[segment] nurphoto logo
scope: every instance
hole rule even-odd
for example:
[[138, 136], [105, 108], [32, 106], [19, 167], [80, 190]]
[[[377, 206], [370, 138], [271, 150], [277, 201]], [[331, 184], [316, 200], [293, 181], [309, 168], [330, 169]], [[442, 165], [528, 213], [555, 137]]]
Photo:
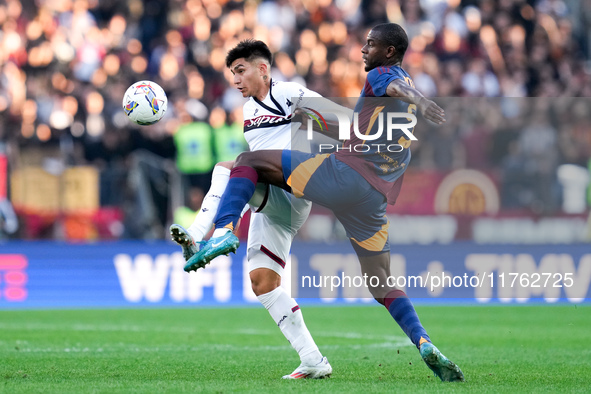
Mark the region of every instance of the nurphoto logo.
[[[408, 142], [419, 140], [413, 135], [412, 131], [417, 123], [417, 119], [414, 114], [406, 112], [390, 112], [386, 113], [386, 122], [384, 122], [384, 114], [378, 106], [374, 112], [373, 119], [377, 112], [377, 131], [369, 135], [369, 130], [365, 134], [359, 130], [359, 113], [354, 111], [352, 126], [350, 116], [344, 111], [334, 111], [327, 112], [333, 115], [338, 119], [338, 139], [342, 141], [351, 139], [351, 128], [356, 137], [362, 141], [362, 143], [347, 147], [357, 152], [366, 152], [377, 149], [377, 152], [385, 151], [390, 152], [400, 152], [410, 144], [400, 145], [400, 139], [396, 142], [391, 144], [381, 143], [373, 143], [367, 144], [368, 141], [375, 141], [381, 138], [385, 132], [387, 141], [394, 141], [393, 133], [396, 129], [402, 131], [407, 138]], [[314, 120], [321, 131], [328, 130], [328, 126], [324, 117], [317, 111], [311, 108], [307, 107], [303, 109], [308, 110], [307, 131], [307, 140], [313, 140]], [[340, 150], [340, 146], [324, 143], [319, 145], [320, 151], [334, 149]], [[401, 118], [409, 121], [405, 123], [399, 123]], [[370, 127], [375, 123], [370, 122]]]

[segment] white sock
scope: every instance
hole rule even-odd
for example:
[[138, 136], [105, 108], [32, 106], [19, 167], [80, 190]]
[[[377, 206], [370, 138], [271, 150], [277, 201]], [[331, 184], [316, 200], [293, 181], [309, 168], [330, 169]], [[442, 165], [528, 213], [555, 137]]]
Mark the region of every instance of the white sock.
[[196, 216], [195, 220], [187, 230], [192, 237], [197, 242], [202, 241], [206, 234], [211, 230], [219, 205], [222, 195], [226, 189], [230, 175], [230, 169], [220, 166], [215, 166], [212, 175], [212, 179], [210, 188], [203, 201], [201, 208]]
[[211, 239], [220, 237], [225, 235], [232, 230], [228, 229], [229, 228], [218, 228], [216, 229], [215, 229], [212, 235]]
[[322, 359], [322, 355], [314, 341], [306, 326], [300, 309], [295, 300], [288, 295], [282, 287], [279, 287], [270, 292], [257, 297], [270, 314], [273, 319], [292, 346], [298, 353], [302, 362], [313, 365], [318, 363]]

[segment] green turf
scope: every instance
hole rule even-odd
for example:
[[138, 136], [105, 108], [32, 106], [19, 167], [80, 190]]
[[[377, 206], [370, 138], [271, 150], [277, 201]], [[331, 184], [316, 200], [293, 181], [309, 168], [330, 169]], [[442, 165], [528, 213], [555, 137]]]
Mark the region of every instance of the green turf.
[[323, 380], [283, 381], [279, 377], [292, 371], [300, 362], [263, 308], [223, 309], [154, 309], [130, 310], [0, 311], [0, 391], [9, 393], [54, 392], [227, 392], [236, 391], [349, 392], [438, 391], [539, 392], [590, 391], [591, 384], [591, 306], [528, 306], [452, 307], [417, 307], [422, 321], [439, 349], [461, 367], [467, 379], [466, 383], [442, 383], [432, 375], [420, 358], [418, 353], [382, 307], [303, 307], [306, 322], [324, 354], [329, 358], [334, 370], [332, 378]]

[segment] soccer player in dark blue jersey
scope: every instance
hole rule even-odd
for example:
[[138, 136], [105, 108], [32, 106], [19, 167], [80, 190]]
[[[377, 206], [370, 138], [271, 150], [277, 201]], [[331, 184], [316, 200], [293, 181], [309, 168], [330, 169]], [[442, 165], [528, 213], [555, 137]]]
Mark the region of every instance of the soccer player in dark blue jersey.
[[436, 348], [421, 323], [411, 302], [402, 290], [387, 285], [390, 274], [390, 260], [386, 204], [394, 204], [399, 193], [403, 177], [411, 156], [409, 147], [412, 139], [417, 109], [428, 120], [438, 124], [445, 122], [445, 112], [434, 102], [426, 98], [415, 88], [409, 75], [400, 66], [408, 44], [406, 33], [398, 24], [380, 24], [372, 29], [362, 50], [367, 78], [354, 112], [358, 117], [353, 123], [351, 137], [333, 154], [313, 154], [287, 150], [265, 150], [243, 153], [237, 158], [215, 220], [214, 236], [186, 263], [185, 270], [190, 271], [203, 267], [216, 257], [236, 250], [240, 243], [232, 232], [239, 220], [241, 211], [253, 195], [257, 181], [282, 187], [295, 195], [330, 208], [343, 225], [360, 262], [362, 272], [369, 277], [377, 277], [380, 282], [367, 285], [373, 297], [387, 308], [391, 315], [419, 350], [428, 367], [443, 381], [464, 381], [464, 376], [460, 369]]

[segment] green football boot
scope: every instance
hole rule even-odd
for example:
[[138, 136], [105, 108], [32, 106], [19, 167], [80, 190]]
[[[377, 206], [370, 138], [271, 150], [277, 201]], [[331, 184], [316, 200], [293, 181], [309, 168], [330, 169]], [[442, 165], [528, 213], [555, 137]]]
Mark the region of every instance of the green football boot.
[[434, 373], [437, 376], [443, 381], [450, 382], [461, 381], [465, 381], [463, 373], [457, 365], [448, 359], [430, 342], [424, 342], [420, 347], [420, 354], [422, 358], [427, 365]]
[[184, 268], [185, 271], [188, 272], [203, 268], [213, 259], [221, 255], [227, 255], [231, 252], [235, 253], [240, 244], [239, 240], [231, 231], [222, 236], [211, 239], [204, 244], [197, 253], [194, 254], [187, 262]]

